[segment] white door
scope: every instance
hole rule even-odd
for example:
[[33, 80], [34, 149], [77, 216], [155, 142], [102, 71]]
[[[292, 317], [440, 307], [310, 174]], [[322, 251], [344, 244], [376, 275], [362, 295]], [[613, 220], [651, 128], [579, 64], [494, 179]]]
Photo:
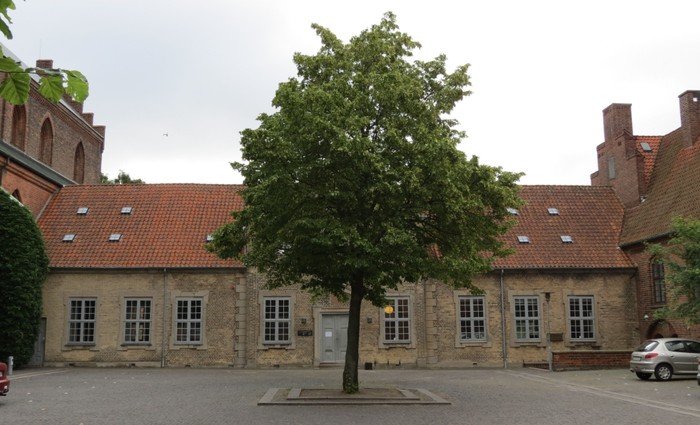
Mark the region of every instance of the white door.
[[344, 362], [347, 345], [348, 314], [322, 314], [322, 325], [321, 346], [322, 350], [321, 361], [325, 363], [340, 363]]

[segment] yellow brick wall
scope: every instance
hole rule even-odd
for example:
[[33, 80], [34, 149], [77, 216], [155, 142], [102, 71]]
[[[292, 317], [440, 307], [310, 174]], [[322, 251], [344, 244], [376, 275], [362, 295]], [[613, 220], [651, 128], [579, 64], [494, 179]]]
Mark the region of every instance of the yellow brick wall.
[[[236, 287], [242, 277], [242, 273], [231, 271], [218, 272], [210, 269], [205, 272], [169, 271], [121, 271], [52, 272], [45, 283], [43, 293], [44, 304], [43, 308], [47, 323], [45, 355], [45, 364], [50, 365], [82, 364], [87, 365], [137, 365], [160, 366], [162, 361], [168, 366], [228, 366], [238, 363], [235, 359], [234, 338], [236, 323]], [[203, 344], [199, 346], [183, 346], [174, 344], [173, 325], [173, 304], [178, 296], [200, 296], [205, 300]], [[151, 346], [130, 346], [123, 344], [124, 297], [147, 298], [151, 300]], [[94, 298], [96, 302], [96, 317], [95, 344], [90, 346], [68, 346], [68, 317], [71, 298]]]

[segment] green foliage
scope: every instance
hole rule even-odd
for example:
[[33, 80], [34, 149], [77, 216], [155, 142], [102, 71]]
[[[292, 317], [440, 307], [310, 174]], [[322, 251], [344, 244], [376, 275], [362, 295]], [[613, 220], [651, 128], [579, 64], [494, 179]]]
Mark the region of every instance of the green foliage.
[[[278, 112], [258, 116], [260, 127], [242, 131], [243, 164], [233, 164], [245, 178], [245, 210], [235, 214], [236, 221], [217, 230], [211, 249], [223, 257], [236, 257], [266, 273], [271, 288], [302, 282], [305, 290], [346, 298], [349, 281], [360, 278], [364, 283], [366, 299], [377, 305], [383, 305], [387, 288], [395, 289], [402, 281], [416, 281], [423, 277], [434, 277], [459, 286], [471, 286], [470, 276], [489, 270], [492, 258], [506, 254], [498, 238], [508, 227], [506, 208], [518, 205], [516, 182], [520, 175], [480, 164], [475, 157], [469, 159], [456, 147], [465, 134], [455, 129], [457, 121], [444, 118], [468, 92], [467, 64], [448, 74], [444, 55], [427, 62], [408, 61], [419, 44], [398, 30], [394, 15], [387, 13], [381, 22], [343, 44], [329, 29], [313, 25], [323, 44], [317, 55], [294, 54], [298, 76], [280, 84], [272, 103]], [[436, 256], [430, 246], [439, 246], [440, 256]]]
[[245, 177], [245, 210], [234, 213], [235, 221], [217, 230], [209, 249], [224, 258], [236, 257], [266, 274], [268, 288], [297, 284], [314, 295], [332, 295], [342, 300], [350, 299], [347, 354], [342, 386], [347, 393], [358, 391], [357, 375], [360, 307], [363, 298], [380, 307], [386, 303], [386, 291], [406, 281], [415, 282], [423, 278], [436, 278], [459, 287], [472, 287], [471, 276], [490, 270], [492, 260], [507, 253], [498, 237], [509, 227], [507, 208], [519, 205], [516, 183], [520, 175], [480, 164], [475, 157], [469, 159], [457, 147], [465, 135], [456, 129], [457, 121], [447, 118], [457, 102], [469, 93], [468, 65], [459, 66], [451, 73], [447, 72], [445, 55], [426, 62], [410, 60], [414, 50], [421, 46], [397, 28], [394, 15], [388, 12], [380, 22], [344, 43], [325, 27], [312, 25], [323, 44], [316, 55], [294, 54], [298, 76], [280, 84], [272, 103], [277, 112], [258, 116], [259, 128], [243, 130], [241, 141], [245, 163], [232, 164]]
[[42, 308], [42, 286], [48, 272], [48, 260], [41, 234], [30, 212], [5, 192], [0, 189], [0, 262], [0, 360], [5, 361], [9, 355], [13, 355], [18, 368], [30, 360], [38, 333]]
[[100, 183], [105, 184], [144, 184], [145, 182], [141, 179], [134, 179], [130, 177], [130, 175], [122, 170], [120, 170], [117, 177], [111, 180], [106, 174], [101, 174]]
[[[30, 92], [31, 74], [37, 75], [39, 79], [39, 93], [47, 99], [53, 102], [58, 102], [65, 94], [77, 102], [82, 102], [89, 96], [89, 86], [86, 78], [80, 72], [73, 70], [33, 67], [23, 68], [20, 63], [0, 52], [0, 70], [6, 74], [6, 78], [0, 83], [0, 97], [15, 105], [26, 103]], [[13, 0], [0, 0], [0, 30], [6, 38], [12, 39], [12, 34], [9, 27], [11, 21], [8, 10], [14, 10], [15, 6]]]
[[663, 262], [668, 267], [669, 271], [666, 275], [666, 282], [670, 294], [668, 307], [658, 311], [657, 316], [663, 318], [673, 318], [682, 319], [691, 324], [700, 323], [700, 219], [674, 218], [672, 225], [673, 236], [666, 247], [658, 244], [649, 247], [649, 251]]

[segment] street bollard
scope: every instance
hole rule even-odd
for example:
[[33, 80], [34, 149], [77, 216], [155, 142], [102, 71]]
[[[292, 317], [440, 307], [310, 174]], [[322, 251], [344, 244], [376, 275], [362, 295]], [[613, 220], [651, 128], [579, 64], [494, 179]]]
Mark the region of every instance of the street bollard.
[[7, 372], [8, 376], [11, 376], [13, 373], [13, 367], [14, 361], [13, 356], [8, 356], [8, 367]]

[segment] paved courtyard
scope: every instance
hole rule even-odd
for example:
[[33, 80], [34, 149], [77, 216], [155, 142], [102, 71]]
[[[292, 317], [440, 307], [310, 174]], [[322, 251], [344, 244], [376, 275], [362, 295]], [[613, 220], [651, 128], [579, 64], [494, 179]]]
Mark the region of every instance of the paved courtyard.
[[10, 395], [0, 399], [0, 424], [305, 424], [636, 424], [668, 423], [676, 425], [700, 423], [700, 388], [693, 377], [676, 379], [670, 382], [639, 381], [629, 371], [621, 370], [552, 373], [533, 369], [413, 370], [361, 371], [360, 378], [363, 387], [424, 388], [449, 401], [451, 405], [259, 406], [258, 402], [270, 388], [340, 388], [341, 369], [271, 370], [188, 369], [71, 369], [35, 369], [19, 371], [14, 374]]

